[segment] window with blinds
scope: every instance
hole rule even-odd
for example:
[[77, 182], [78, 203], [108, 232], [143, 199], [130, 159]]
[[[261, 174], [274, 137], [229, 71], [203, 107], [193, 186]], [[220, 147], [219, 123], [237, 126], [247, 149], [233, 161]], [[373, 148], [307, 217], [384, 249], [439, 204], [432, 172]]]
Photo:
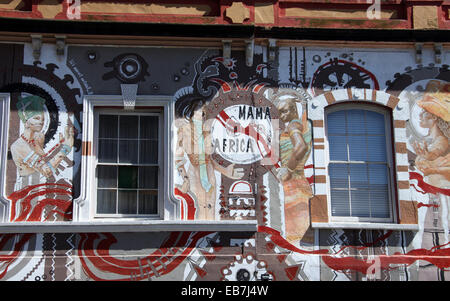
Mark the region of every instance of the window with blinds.
[[328, 172], [331, 216], [335, 220], [380, 221], [392, 221], [392, 157], [390, 112], [377, 106], [351, 104], [351, 105], [343, 104], [329, 107], [326, 112], [326, 123], [329, 157]]
[[141, 216], [156, 215], [158, 211], [158, 200], [160, 188], [159, 177], [158, 178], [161, 162], [161, 145], [160, 141], [161, 117], [159, 113], [125, 113], [121, 114], [100, 112], [97, 117], [97, 162], [96, 166], [97, 194], [96, 214], [104, 216]]

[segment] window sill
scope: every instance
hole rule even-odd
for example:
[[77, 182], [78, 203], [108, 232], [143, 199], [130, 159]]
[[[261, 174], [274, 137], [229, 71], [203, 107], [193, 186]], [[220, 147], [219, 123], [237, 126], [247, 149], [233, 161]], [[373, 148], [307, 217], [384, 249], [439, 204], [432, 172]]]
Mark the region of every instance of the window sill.
[[416, 231], [420, 230], [418, 224], [403, 224], [381, 223], [356, 223], [334, 222], [329, 223], [312, 223], [312, 228], [315, 229], [355, 229], [378, 230], [383, 230]]
[[0, 233], [80, 233], [103, 232], [151, 232], [174, 231], [180, 231], [193, 232], [197, 231], [220, 232], [257, 232], [257, 220], [235, 221], [175, 221], [147, 220], [145, 221], [103, 221], [81, 222], [32, 222], [0, 223]]

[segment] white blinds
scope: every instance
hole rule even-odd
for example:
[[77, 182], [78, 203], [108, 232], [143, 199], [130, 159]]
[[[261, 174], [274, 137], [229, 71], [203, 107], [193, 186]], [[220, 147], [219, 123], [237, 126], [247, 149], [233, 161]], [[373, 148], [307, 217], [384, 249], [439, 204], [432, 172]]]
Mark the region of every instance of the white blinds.
[[386, 140], [385, 115], [374, 111], [359, 109], [346, 109], [332, 112], [327, 114], [327, 131], [328, 135], [330, 163], [328, 169], [330, 182], [331, 204], [332, 215], [342, 217], [383, 218], [390, 218], [389, 169], [386, 148]]

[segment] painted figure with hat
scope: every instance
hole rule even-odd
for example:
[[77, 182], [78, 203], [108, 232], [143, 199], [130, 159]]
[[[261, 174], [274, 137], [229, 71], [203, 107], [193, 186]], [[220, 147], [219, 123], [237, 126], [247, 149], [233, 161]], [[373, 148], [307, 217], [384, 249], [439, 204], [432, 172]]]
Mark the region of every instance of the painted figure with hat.
[[[446, 189], [450, 188], [450, 150], [449, 146], [450, 130], [449, 124], [450, 118], [450, 84], [436, 80], [430, 80], [427, 85], [423, 96], [416, 104], [423, 109], [420, 115], [420, 127], [428, 129], [428, 134], [425, 138], [423, 143], [414, 142], [413, 146], [417, 156], [415, 162], [416, 167], [423, 173], [425, 182], [433, 186]], [[441, 194], [439, 196], [442, 215], [442, 222], [445, 233], [445, 241], [449, 242], [448, 236], [449, 214], [449, 196]]]
[[15, 191], [28, 185], [37, 184], [41, 182], [40, 177], [45, 177], [47, 181], [54, 178], [56, 171], [55, 169], [64, 158], [71, 152], [74, 139], [74, 134], [73, 127], [66, 127], [64, 137], [61, 133], [59, 137], [59, 142], [48, 151], [44, 151], [44, 146], [45, 134], [43, 130], [45, 123], [45, 100], [39, 96], [31, 95], [33, 96], [20, 97], [16, 105], [19, 117], [23, 125], [24, 129], [17, 140], [11, 146], [11, 151], [12, 157], [18, 169], [18, 179], [16, 184]]

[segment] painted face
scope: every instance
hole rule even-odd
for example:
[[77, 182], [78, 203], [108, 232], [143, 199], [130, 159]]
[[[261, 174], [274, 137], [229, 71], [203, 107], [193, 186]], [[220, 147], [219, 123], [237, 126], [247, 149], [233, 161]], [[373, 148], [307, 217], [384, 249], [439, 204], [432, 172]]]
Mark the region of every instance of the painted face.
[[278, 109], [281, 122], [288, 122], [295, 118], [296, 111], [295, 106], [293, 106], [291, 101], [285, 100], [279, 103]]
[[436, 121], [435, 116], [430, 113], [424, 110], [419, 114], [420, 120], [420, 126], [424, 128], [431, 128], [434, 124]]
[[44, 115], [42, 112], [41, 114], [37, 114], [27, 120], [26, 125], [27, 128], [34, 132], [39, 132], [42, 130], [44, 123]]

